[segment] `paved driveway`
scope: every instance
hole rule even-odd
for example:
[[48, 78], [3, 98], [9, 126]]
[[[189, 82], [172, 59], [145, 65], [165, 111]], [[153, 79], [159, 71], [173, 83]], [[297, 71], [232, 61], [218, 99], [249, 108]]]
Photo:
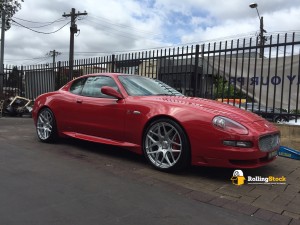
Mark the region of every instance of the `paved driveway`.
[[44, 144], [39, 142], [35, 136], [34, 127], [31, 118], [0, 118], [0, 220], [5, 218], [4, 224], [16, 224], [15, 222], [24, 221], [17, 224], [33, 224], [31, 218], [35, 218], [36, 223], [46, 217], [46, 223], [39, 224], [82, 224], [94, 224], [102, 218], [105, 224], [117, 224], [121, 221], [127, 221], [121, 224], [139, 224], [140, 220], [144, 219], [142, 223], [175, 224], [197, 224], [200, 214], [206, 223], [225, 224], [222, 220], [227, 219], [228, 224], [239, 224], [243, 220], [247, 219], [247, 224], [269, 222], [280, 224], [299, 224], [300, 212], [300, 168], [299, 161], [283, 158], [279, 158], [271, 164], [263, 168], [252, 170], [242, 170], [246, 176], [286, 176], [288, 182], [284, 185], [248, 185], [236, 186], [231, 183], [232, 169], [194, 167], [180, 174], [171, 174], [159, 172], [151, 168], [142, 157], [121, 149], [69, 139], [62, 140], [56, 144]]

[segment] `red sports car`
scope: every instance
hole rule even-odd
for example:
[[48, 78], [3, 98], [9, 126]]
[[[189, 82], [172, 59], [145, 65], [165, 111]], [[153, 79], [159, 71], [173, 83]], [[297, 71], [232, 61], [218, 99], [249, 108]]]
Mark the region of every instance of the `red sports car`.
[[240, 168], [253, 168], [262, 166], [272, 161], [276, 158], [280, 142], [280, 133], [276, 127], [264, 119], [255, 114], [217, 101], [183, 96], [182, 94], [160, 81], [147, 78], [142, 76], [134, 75], [103, 73], [105, 74], [91, 74], [80, 77], [64, 85], [60, 90], [42, 95], [37, 98], [33, 110], [33, 116], [38, 138], [43, 142], [52, 142], [58, 137], [71, 137], [99, 143], [119, 146], [144, 155], [153, 167], [163, 171], [170, 171], [182, 169], [188, 165], [210, 166]]

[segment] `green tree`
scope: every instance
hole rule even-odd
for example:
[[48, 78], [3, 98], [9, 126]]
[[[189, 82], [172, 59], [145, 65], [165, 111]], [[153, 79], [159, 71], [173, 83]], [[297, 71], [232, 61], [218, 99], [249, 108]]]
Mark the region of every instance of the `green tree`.
[[247, 99], [245, 98], [249, 99], [249, 97], [244, 93], [237, 87], [236, 87], [232, 84], [229, 83], [224, 77], [220, 76], [214, 76], [214, 94], [215, 98], [224, 98], [241, 99], [239, 98]]
[[[4, 10], [5, 14], [6, 22], [5, 30], [9, 30], [11, 26], [11, 19], [16, 12], [21, 9], [21, 2], [24, 2], [24, 0], [0, 0], [0, 8], [1, 12]], [[0, 14], [0, 18], [2, 18], [2, 13], [1, 13]]]
[[9, 77], [7, 83], [7, 84], [9, 87], [13, 87], [17, 88], [21, 86], [20, 83], [21, 85], [22, 80], [20, 74], [21, 76], [20, 72], [17, 67], [13, 67], [12, 71], [9, 73]]

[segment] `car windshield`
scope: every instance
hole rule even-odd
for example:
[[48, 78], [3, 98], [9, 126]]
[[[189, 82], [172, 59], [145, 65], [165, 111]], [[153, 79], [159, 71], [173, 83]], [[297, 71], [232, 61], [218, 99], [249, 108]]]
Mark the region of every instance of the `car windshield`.
[[129, 95], [134, 96], [142, 96], [161, 95], [168, 95], [179, 96], [183, 96], [181, 93], [160, 81], [140, 76], [130, 75], [121, 75], [123, 76], [119, 76], [119, 79], [122, 84]]

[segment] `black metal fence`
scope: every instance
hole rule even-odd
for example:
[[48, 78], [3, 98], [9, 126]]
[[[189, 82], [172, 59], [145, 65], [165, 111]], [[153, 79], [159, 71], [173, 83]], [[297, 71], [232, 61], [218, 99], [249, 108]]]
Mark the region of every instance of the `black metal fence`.
[[17, 95], [32, 99], [43, 93], [56, 90], [68, 81], [82, 75], [91, 73], [116, 72], [140, 75], [161, 80], [186, 95], [214, 99], [253, 111], [273, 121], [286, 120], [299, 117], [300, 60], [299, 56], [300, 50], [300, 37], [295, 33], [289, 34], [285, 33], [269, 37], [263, 44], [256, 38], [248, 38], [197, 45], [170, 48], [106, 56], [79, 60], [75, 60], [72, 74], [70, 71], [68, 62], [58, 62], [54, 64], [46, 64], [30, 66], [6, 66], [5, 72], [2, 83], [3, 95], [7, 97]]

